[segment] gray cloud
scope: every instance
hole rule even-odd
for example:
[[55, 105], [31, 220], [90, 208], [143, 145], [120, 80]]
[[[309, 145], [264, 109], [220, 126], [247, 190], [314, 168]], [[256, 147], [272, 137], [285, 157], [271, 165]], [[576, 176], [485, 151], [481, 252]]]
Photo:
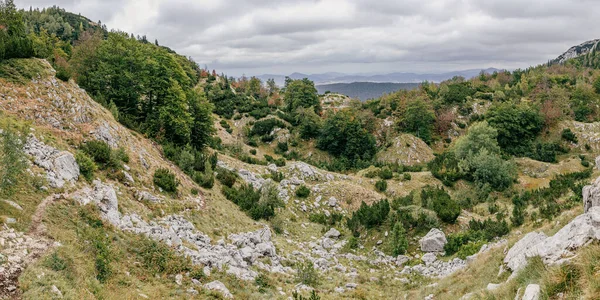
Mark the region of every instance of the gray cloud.
[[506, 68], [526, 67], [544, 62], [558, 55], [574, 44], [600, 37], [600, 30], [596, 21], [600, 11], [600, 2], [592, 0], [392, 0], [248, 0], [47, 0], [17, 1], [22, 7], [57, 5], [95, 20], [100, 19], [110, 27], [145, 35], [186, 55], [192, 56], [201, 64], [235, 75], [246, 74], [337, 71], [346, 72], [441, 72], [458, 69], [491, 67]]

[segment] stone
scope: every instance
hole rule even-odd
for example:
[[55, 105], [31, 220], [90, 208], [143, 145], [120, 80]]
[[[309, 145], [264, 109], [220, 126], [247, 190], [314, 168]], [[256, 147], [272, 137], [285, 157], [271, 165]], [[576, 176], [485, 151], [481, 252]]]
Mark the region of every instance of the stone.
[[344, 293], [345, 291], [346, 290], [342, 287], [337, 287], [333, 290], [337, 293]]
[[23, 148], [25, 153], [33, 157], [35, 164], [45, 170], [47, 174], [46, 177], [51, 187], [58, 188], [62, 188], [68, 182], [72, 183], [76, 181], [80, 174], [79, 167], [73, 154], [65, 151], [60, 151], [39, 141], [33, 134], [30, 134]]
[[233, 296], [227, 288], [222, 282], [218, 281], [212, 281], [212, 282], [205, 284], [204, 287], [206, 289], [215, 291], [220, 292], [223, 296], [224, 298], [229, 299], [233, 299]]
[[139, 201], [147, 201], [153, 203], [159, 203], [163, 200], [160, 197], [156, 196], [151, 193], [147, 191], [137, 191], [136, 194], [136, 199]]
[[331, 197], [328, 201], [328, 205], [331, 207], [336, 207], [337, 205], [337, 199], [335, 197]]
[[436, 255], [433, 253], [428, 253], [424, 255], [423, 254], [422, 261], [428, 266], [435, 262], [437, 259]]
[[408, 256], [402, 255], [398, 255], [395, 262], [397, 266], [401, 266], [405, 264], [406, 262], [410, 261], [410, 258]]
[[63, 295], [61, 291], [54, 285], [52, 285], [51, 290], [52, 293], [58, 298], [63, 298]]
[[422, 252], [444, 252], [444, 247], [447, 242], [445, 235], [441, 230], [434, 228], [429, 231], [429, 233], [419, 241]]
[[527, 263], [527, 259], [526, 252], [531, 248], [546, 239], [547, 237], [544, 233], [532, 232], [526, 235], [520, 240], [511, 247], [504, 259], [504, 263], [506, 264], [508, 268], [514, 272], [522, 269]]
[[5, 223], [8, 224], [13, 224], [17, 222], [15, 218], [11, 218], [9, 217], [5, 219]]
[[358, 286], [358, 284], [354, 283], [347, 283], [345, 286], [346, 288], [351, 289], [356, 289]]
[[525, 300], [536, 300], [540, 299], [541, 295], [541, 289], [539, 285], [535, 284], [529, 284], [526, 288], [525, 292], [522, 298], [520, 299]]
[[16, 209], [22, 211], [23, 209], [20, 205], [12, 201], [8, 200], [4, 200], [4, 202]]
[[376, 244], [379, 245], [383, 244], [383, 241], [382, 240], [378, 240]]
[[[587, 213], [590, 209], [592, 207], [596, 206], [600, 206], [600, 177], [591, 185], [585, 186], [582, 191], [583, 200], [584, 206], [584, 213]], [[600, 157], [600, 155], [597, 159], [597, 164]], [[595, 165], [600, 168], [600, 165]]]
[[100, 210], [102, 216], [112, 224], [118, 227], [120, 224], [121, 215], [118, 209], [118, 201], [116, 193], [112, 186], [104, 184], [98, 180], [92, 182], [94, 186], [92, 190], [92, 188], [87, 187], [75, 193], [73, 197], [76, 200], [82, 205], [86, 205], [89, 203], [94, 203]]
[[331, 238], [339, 238], [341, 234], [339, 231], [334, 228], [332, 228], [327, 232], [325, 233], [324, 237]]
[[181, 274], [177, 274], [175, 277], [175, 281], [177, 285], [182, 285], [183, 276]]
[[488, 291], [492, 291], [496, 290], [501, 287], [501, 284], [499, 284], [489, 283], [486, 288]]

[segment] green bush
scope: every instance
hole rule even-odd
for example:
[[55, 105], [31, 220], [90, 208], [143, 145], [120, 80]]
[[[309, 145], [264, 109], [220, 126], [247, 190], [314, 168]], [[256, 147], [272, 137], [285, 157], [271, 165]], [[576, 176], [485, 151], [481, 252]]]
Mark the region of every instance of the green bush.
[[407, 173], [405, 173], [403, 174], [403, 178], [405, 181], [409, 181], [413, 179], [412, 178], [411, 174]]
[[460, 214], [461, 210], [457, 202], [451, 199], [450, 195], [442, 188], [437, 188], [425, 187], [421, 192], [421, 196], [422, 206], [426, 208], [434, 210], [438, 216], [441, 220], [447, 223], [454, 223]]
[[572, 132], [570, 128], [567, 128], [563, 130], [561, 134], [562, 139], [567, 140], [565, 141], [571, 142], [577, 144], [578, 142], [577, 136]]
[[286, 142], [278, 142], [277, 147], [278, 152], [279, 152], [283, 153], [288, 151], [289, 150], [288, 143]]
[[108, 166], [111, 162], [111, 155], [112, 151], [110, 147], [106, 142], [93, 140], [81, 145], [80, 149], [90, 157], [98, 164], [102, 166]]
[[392, 170], [388, 167], [386, 166], [381, 169], [379, 173], [379, 177], [384, 180], [388, 180], [393, 178], [393, 174]]
[[270, 118], [268, 119], [256, 121], [250, 132], [250, 136], [270, 136], [270, 133], [276, 128], [284, 128], [286, 127], [284, 123], [280, 120], [275, 118]]
[[218, 168], [217, 171], [217, 180], [223, 184], [224, 185], [231, 188], [235, 184], [237, 179], [237, 175], [233, 172], [223, 168]]
[[408, 240], [406, 236], [406, 232], [402, 223], [400, 222], [396, 222], [393, 228], [392, 233], [392, 255], [395, 256], [401, 255], [406, 253], [408, 246]]
[[343, 215], [338, 213], [330, 213], [329, 217], [326, 214], [322, 213], [315, 213], [309, 215], [309, 221], [315, 223], [329, 226], [333, 226], [342, 221], [343, 217]]
[[302, 198], [307, 198], [310, 194], [310, 189], [304, 185], [302, 185], [297, 189], [295, 193], [297, 197]]
[[155, 171], [153, 178], [153, 181], [156, 186], [160, 188], [169, 193], [177, 193], [177, 188], [180, 184], [179, 180], [176, 177], [169, 169], [160, 168]]
[[189, 273], [194, 275], [194, 277], [202, 277], [201, 272], [192, 267], [190, 259], [186, 257], [177, 254], [170, 248], [166, 244], [143, 237], [138, 237], [131, 246], [131, 251], [137, 255], [143, 267], [149, 271], [153, 275], [172, 275], [184, 272], [193, 271]]
[[94, 173], [97, 169], [97, 167], [93, 160], [86, 154], [84, 152], [78, 151], [75, 156], [77, 164], [79, 165], [80, 171], [80, 172], [85, 179], [89, 182], [93, 181]]
[[296, 282], [304, 284], [309, 286], [316, 287], [319, 283], [319, 276], [317, 272], [314, 268], [314, 264], [310, 261], [305, 262], [301, 262], [297, 263], [296, 268], [297, 273], [296, 274]]
[[[8, 126], [0, 136], [0, 194], [11, 195], [15, 192], [15, 188], [18, 183], [23, 177], [28, 164], [27, 163], [27, 158], [23, 150], [24, 140], [25, 135], [24, 132], [19, 133], [11, 128], [11, 123], [9, 122]], [[2, 118], [2, 115], [0, 115], [0, 122]]]
[[376, 182], [375, 186], [377, 190], [377, 191], [381, 192], [385, 192], [387, 189], [388, 185], [386, 180], [380, 180]]
[[45, 266], [55, 271], [62, 271], [66, 269], [67, 269], [68, 265], [67, 261], [63, 258], [55, 251], [51, 255], [47, 257], [44, 263]]
[[284, 206], [284, 203], [278, 197], [278, 191], [275, 185], [271, 184], [262, 188], [262, 191], [256, 190], [250, 185], [243, 185], [238, 189], [224, 186], [222, 191], [226, 198], [239, 206], [241, 210], [246, 212], [252, 219], [256, 220], [263, 219], [268, 220], [275, 216], [275, 208]]
[[249, 152], [250, 154], [255, 155], [257, 154], [257, 150], [255, 149], [251, 149]]
[[382, 224], [387, 219], [390, 209], [389, 201], [385, 199], [368, 206], [363, 200], [359, 209], [352, 213], [352, 217], [347, 220], [347, 225], [350, 230], [356, 235], [361, 225], [368, 229], [373, 228]]

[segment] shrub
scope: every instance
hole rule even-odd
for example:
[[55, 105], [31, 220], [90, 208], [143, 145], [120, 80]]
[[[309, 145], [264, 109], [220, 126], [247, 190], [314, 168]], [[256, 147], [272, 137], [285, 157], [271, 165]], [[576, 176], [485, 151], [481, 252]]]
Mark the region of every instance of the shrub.
[[285, 128], [285, 124], [280, 120], [275, 118], [271, 118], [264, 120], [260, 120], [255, 123], [254, 124], [250, 132], [250, 136], [265, 136], [270, 135], [271, 132], [276, 128]]
[[397, 256], [406, 253], [408, 246], [408, 242], [403, 224], [400, 222], [396, 222], [393, 228], [392, 233], [392, 255]]
[[44, 265], [49, 268], [55, 271], [60, 271], [65, 270], [68, 266], [67, 261], [60, 256], [57, 252], [53, 252], [45, 261]]
[[459, 161], [455, 155], [454, 151], [447, 151], [443, 153], [436, 156], [428, 165], [429, 168], [433, 176], [440, 180], [444, 185], [448, 186], [452, 186], [455, 182], [464, 177], [464, 174], [462, 170], [459, 166]]
[[379, 173], [379, 177], [384, 180], [388, 180], [393, 178], [393, 174], [392, 170], [388, 167], [386, 166], [381, 169]]
[[397, 210], [404, 206], [408, 206], [412, 205], [414, 200], [414, 195], [412, 191], [409, 195], [403, 197], [399, 197], [395, 198], [392, 202], [392, 207]]
[[297, 189], [295, 193], [297, 197], [302, 198], [307, 198], [310, 194], [310, 189], [304, 185], [302, 185]]
[[80, 172], [85, 179], [90, 183], [93, 179], [94, 173], [97, 169], [97, 167], [93, 160], [86, 154], [84, 152], [78, 151], [75, 156], [77, 164], [79, 165], [80, 171]]
[[169, 169], [160, 168], [155, 171], [153, 178], [153, 181], [156, 186], [160, 188], [169, 193], [173, 193], [177, 192], [177, 188], [180, 184], [179, 180], [176, 177]]
[[287, 152], [289, 150], [288, 143], [286, 142], [279, 142], [278, 141], [277, 148], [278, 151], [284, 153], [282, 152]]
[[452, 200], [450, 196], [444, 189], [440, 188], [430, 188], [424, 188], [421, 192], [421, 196], [422, 206], [426, 208], [434, 210], [438, 216], [441, 220], [447, 223], [454, 223], [460, 214], [461, 210], [456, 201]]
[[224, 185], [231, 188], [235, 184], [237, 179], [237, 175], [233, 172], [223, 168], [218, 168], [217, 171], [217, 180], [218, 180]]
[[412, 178], [411, 174], [407, 173], [405, 173], [403, 174], [403, 178], [405, 181], [409, 181], [413, 179]]
[[563, 130], [561, 134], [562, 139], [567, 140], [565, 141], [571, 142], [577, 144], [578, 142], [577, 136], [572, 132], [570, 128], [567, 128]]
[[196, 277], [202, 277], [198, 271], [194, 270], [191, 266], [190, 259], [177, 254], [165, 244], [143, 237], [139, 237], [132, 245], [132, 252], [134, 253], [139, 257], [143, 267], [150, 271], [150, 273], [154, 275], [161, 274], [169, 275], [189, 271]]
[[262, 188], [262, 192], [254, 189], [251, 185], [243, 185], [238, 189], [232, 188], [225, 186], [223, 188], [223, 193], [227, 199], [233, 202], [240, 207], [241, 210], [246, 212], [253, 220], [265, 219], [268, 220], [275, 216], [275, 208], [277, 207], [284, 206], [284, 204], [278, 197], [278, 191], [275, 185], [271, 184], [272, 185], [267, 185]]
[[251, 149], [249, 152], [250, 154], [255, 155], [257, 154], [257, 150], [255, 149]]
[[265, 293], [268, 289], [272, 288], [272, 286], [268, 278], [268, 277], [263, 274], [259, 274], [255, 279], [255, 283], [258, 287], [258, 289], [260, 293]]
[[330, 213], [328, 217], [325, 213], [317, 213], [313, 214], [309, 214], [309, 221], [319, 224], [330, 226], [332, 226], [338, 223], [343, 219], [343, 215], [338, 213]]
[[81, 145], [81, 150], [94, 160], [98, 164], [103, 168], [108, 167], [111, 163], [112, 152], [110, 146], [106, 142], [93, 140]]
[[387, 189], [388, 185], [386, 180], [378, 180], [375, 185], [376, 189], [380, 192], [385, 192]]
[[319, 283], [319, 277], [317, 272], [314, 268], [314, 264], [310, 261], [305, 262], [299, 262], [296, 266], [297, 273], [296, 276], [296, 282], [304, 284], [310, 286], [317, 286]]
[[[8, 128], [3, 131], [0, 135], [0, 194], [13, 195], [16, 185], [23, 176], [26, 168], [27, 168], [27, 159], [23, 150], [25, 132], [19, 133], [12, 129], [9, 121]], [[0, 114], [0, 120], [3, 118]]]
[[364, 226], [368, 229], [373, 228], [382, 224], [386, 220], [390, 210], [390, 206], [388, 200], [382, 200], [370, 205], [368, 205], [363, 201], [359, 209], [353, 212], [352, 217], [347, 220], [347, 227], [351, 230], [356, 234], [360, 226]]

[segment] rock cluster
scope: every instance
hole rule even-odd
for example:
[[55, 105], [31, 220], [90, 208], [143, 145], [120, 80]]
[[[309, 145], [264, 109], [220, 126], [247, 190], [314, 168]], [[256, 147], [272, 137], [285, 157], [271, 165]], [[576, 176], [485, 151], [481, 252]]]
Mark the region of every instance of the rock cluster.
[[444, 261], [438, 260], [434, 253], [430, 253], [423, 256], [423, 261], [426, 263], [413, 266], [414, 267], [407, 266], [399, 273], [405, 275], [416, 273], [424, 276], [431, 277], [435, 277], [439, 278], [447, 276], [453, 273], [466, 267], [467, 266], [467, 262], [459, 258], [455, 258], [450, 261]]
[[11, 228], [4, 227], [0, 232], [0, 248], [2, 251], [0, 254], [0, 292], [0, 296], [7, 296], [7, 298], [11, 298], [17, 295], [18, 291], [17, 287], [18, 283], [18, 277], [24, 269], [52, 245], [50, 241], [44, 239], [31, 236], [18, 232]]
[[[174, 247], [184, 255], [191, 258], [194, 263], [222, 270], [227, 268], [227, 273], [232, 274], [243, 280], [253, 280], [257, 274], [250, 266], [255, 265], [270, 272], [288, 273], [292, 269], [281, 266], [280, 257], [276, 254], [276, 250], [271, 240], [271, 232], [268, 227], [252, 232], [230, 235], [231, 245], [222, 240], [213, 245], [209, 237], [195, 229], [194, 225], [181, 216], [177, 215], [171, 215], [155, 221], [147, 222], [134, 213], [121, 216], [118, 210], [118, 202], [117, 195], [113, 187], [98, 181], [93, 181], [93, 188], [85, 188], [73, 194], [73, 198], [83, 205], [90, 203], [97, 205], [101, 212], [101, 216], [116, 227], [122, 230], [146, 235], [150, 238]], [[257, 260], [263, 258], [269, 258], [270, 266]]]
[[75, 182], [78, 178], [80, 174], [79, 167], [74, 157], [71, 153], [64, 151], [60, 151], [53, 147], [46, 145], [31, 134], [28, 138], [24, 148], [25, 153], [32, 156], [36, 165], [46, 170], [47, 174], [47, 179], [51, 187], [61, 188], [68, 182]]
[[212, 281], [212, 282], [205, 284], [204, 287], [205, 289], [212, 290], [216, 291], [222, 294], [224, 298], [229, 299], [233, 299], [233, 296], [227, 288], [222, 282], [218, 281]]
[[559, 264], [568, 260], [575, 256], [573, 251], [587, 244], [592, 240], [600, 240], [600, 206], [589, 208], [589, 211], [577, 217], [551, 237], [547, 237], [542, 233], [533, 232], [528, 234], [514, 245], [508, 252], [503, 262], [514, 272], [521, 269], [527, 264], [527, 258], [538, 256], [547, 264]]

